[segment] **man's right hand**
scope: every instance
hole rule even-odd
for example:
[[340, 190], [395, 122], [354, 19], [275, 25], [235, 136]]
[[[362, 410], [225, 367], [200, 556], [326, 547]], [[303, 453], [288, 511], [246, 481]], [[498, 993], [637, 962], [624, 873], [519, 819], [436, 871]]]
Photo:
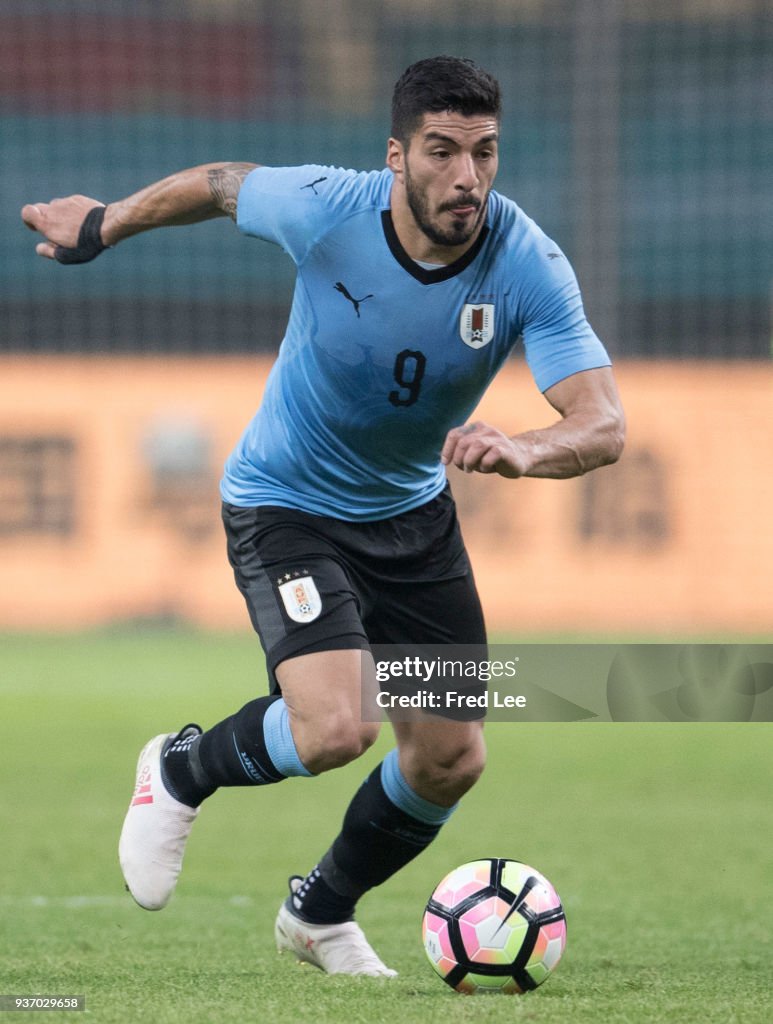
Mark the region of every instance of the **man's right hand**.
[[[107, 206], [92, 198], [75, 195], [45, 203], [28, 204], [22, 210], [22, 218], [30, 229], [40, 232], [45, 240], [37, 244], [36, 251], [40, 256], [66, 263], [87, 262], [108, 247], [139, 233], [160, 227], [188, 225], [218, 217], [229, 216], [235, 220], [238, 194], [244, 179], [258, 165], [244, 162], [219, 162], [205, 164], [175, 173]], [[104, 221], [91, 211], [104, 208]]]
[[[21, 215], [24, 222], [31, 230], [37, 231], [46, 239], [36, 245], [36, 251], [39, 255], [49, 259], [55, 259], [58, 246], [68, 249], [77, 247], [81, 227], [90, 210], [104, 205], [96, 200], [82, 195], [74, 195], [69, 197], [55, 199], [48, 203], [36, 203], [25, 205], [22, 210]], [[103, 235], [103, 243], [107, 244]]]

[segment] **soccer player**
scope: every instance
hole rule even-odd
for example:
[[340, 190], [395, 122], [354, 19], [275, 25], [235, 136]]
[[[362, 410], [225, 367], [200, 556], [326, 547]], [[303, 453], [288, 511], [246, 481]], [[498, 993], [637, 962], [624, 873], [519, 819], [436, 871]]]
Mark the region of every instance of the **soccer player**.
[[[221, 787], [274, 785], [289, 776], [313, 776], [353, 761], [374, 742], [379, 726], [361, 716], [362, 665], [372, 644], [486, 644], [483, 615], [446, 479], [446, 467], [506, 477], [572, 477], [617, 460], [623, 447], [623, 416], [607, 353], [586, 320], [575, 276], [563, 253], [515, 203], [492, 190], [498, 164], [500, 90], [497, 81], [469, 60], [437, 56], [407, 68], [395, 87], [385, 169], [363, 172], [316, 165], [282, 168], [243, 163], [214, 163], [182, 171], [108, 206], [81, 195], [23, 207], [23, 221], [43, 235], [36, 252], [63, 263], [84, 263], [137, 232], [229, 215], [243, 232], [281, 245], [297, 265], [297, 283], [287, 330], [259, 409], [228, 460], [222, 482], [223, 512], [230, 561], [267, 659], [271, 689], [205, 732], [195, 725], [153, 738], [140, 753], [134, 792], [120, 839], [120, 860], [128, 888], [141, 907], [160, 910], [170, 898], [180, 872], [185, 844], [201, 804]], [[391, 976], [353, 919], [357, 900], [403, 867], [431, 842], [484, 768], [484, 742], [480, 720], [452, 720], [428, 713], [393, 724], [396, 745], [354, 794], [335, 841], [306, 876], [294, 876], [276, 922], [277, 945], [331, 973]], [[553, 425], [508, 436], [501, 427], [467, 419], [520, 337], [536, 384], [559, 415]]]

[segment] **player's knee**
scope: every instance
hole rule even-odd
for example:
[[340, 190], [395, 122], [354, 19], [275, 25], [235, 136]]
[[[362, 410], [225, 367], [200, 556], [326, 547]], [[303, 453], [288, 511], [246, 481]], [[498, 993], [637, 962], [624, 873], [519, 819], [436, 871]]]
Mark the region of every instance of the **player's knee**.
[[380, 724], [353, 720], [332, 719], [324, 723], [317, 723], [315, 729], [307, 739], [305, 755], [301, 755], [304, 764], [312, 773], [316, 774], [343, 766], [357, 759], [371, 747], [377, 738]]
[[433, 751], [430, 756], [424, 756], [414, 761], [411, 772], [415, 787], [419, 793], [440, 803], [455, 802], [474, 786], [481, 776], [485, 767], [485, 745], [476, 739], [442, 751]]
[[485, 747], [481, 744], [470, 744], [457, 752], [456, 756], [439, 765], [440, 780], [444, 781], [451, 793], [457, 800], [477, 783], [485, 768]]

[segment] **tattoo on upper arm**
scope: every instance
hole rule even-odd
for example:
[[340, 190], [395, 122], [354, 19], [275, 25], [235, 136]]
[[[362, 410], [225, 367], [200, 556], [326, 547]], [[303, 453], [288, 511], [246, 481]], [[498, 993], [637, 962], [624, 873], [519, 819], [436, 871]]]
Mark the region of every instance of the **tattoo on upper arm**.
[[210, 192], [216, 205], [235, 221], [236, 219], [237, 201], [238, 193], [245, 178], [257, 165], [249, 163], [230, 163], [220, 168], [209, 170], [207, 174]]

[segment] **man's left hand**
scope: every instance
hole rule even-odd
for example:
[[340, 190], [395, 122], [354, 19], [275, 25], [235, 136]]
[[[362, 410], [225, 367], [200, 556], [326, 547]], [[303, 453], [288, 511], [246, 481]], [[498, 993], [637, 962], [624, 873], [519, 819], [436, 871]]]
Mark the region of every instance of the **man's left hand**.
[[475, 422], [449, 431], [441, 452], [441, 462], [446, 465], [453, 465], [467, 473], [477, 472], [489, 474], [495, 473], [508, 478], [519, 478], [527, 472], [529, 467], [526, 453], [518, 443], [497, 429], [483, 422]]

